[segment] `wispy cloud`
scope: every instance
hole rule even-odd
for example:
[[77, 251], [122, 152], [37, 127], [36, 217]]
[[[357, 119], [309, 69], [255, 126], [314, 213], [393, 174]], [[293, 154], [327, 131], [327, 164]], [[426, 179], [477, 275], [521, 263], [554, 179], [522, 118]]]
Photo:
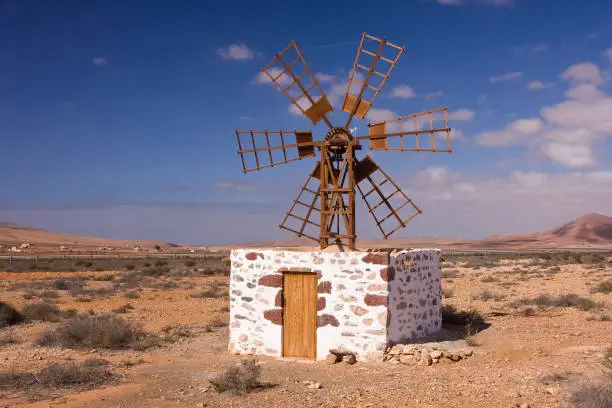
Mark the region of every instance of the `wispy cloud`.
[[399, 86], [392, 88], [391, 91], [390, 97], [395, 98], [409, 99], [412, 98], [416, 97], [416, 93], [414, 92], [413, 88], [407, 85], [399, 85]]
[[213, 185], [213, 189], [225, 190], [244, 191], [242, 192], [250, 191], [254, 191], [258, 190], [262, 187], [261, 184], [253, 183], [244, 183], [228, 181], [221, 181], [223, 182], [218, 182]]
[[367, 118], [373, 122], [378, 122], [393, 119], [399, 116], [399, 115], [392, 111], [388, 109], [381, 109], [373, 108], [368, 111]]
[[612, 61], [612, 47], [605, 50], [603, 54], [609, 59]]
[[449, 119], [453, 120], [462, 121], [471, 121], [473, 120], [475, 116], [475, 112], [473, 110], [467, 109], [459, 109], [457, 110], [449, 113]]
[[492, 83], [504, 82], [509, 81], [516, 80], [523, 77], [523, 73], [521, 72], [510, 72], [512, 73], [501, 74], [503, 75], [491, 76], [489, 77], [489, 81]]
[[250, 60], [254, 58], [254, 52], [242, 42], [237, 44], [232, 44], [227, 47], [219, 48], [218, 53], [223, 59], [232, 60]]
[[285, 85], [289, 84], [291, 81], [291, 77], [280, 69], [275, 67], [270, 67], [267, 71], [269, 75], [262, 71], [259, 72], [254, 79], [253, 82], [259, 84], [273, 84], [271, 77], [276, 79], [280, 84]]
[[434, 98], [439, 97], [444, 95], [444, 92], [440, 90], [438, 90], [438, 91], [424, 95], [425, 99], [429, 100]]
[[104, 57], [94, 57], [92, 61], [94, 65], [98, 66], [102, 66], [107, 65], [107, 59]]
[[551, 48], [550, 47], [549, 45], [545, 43], [541, 43], [533, 47], [532, 50], [535, 53], [539, 53], [547, 51]]
[[530, 90], [540, 90], [554, 87], [554, 83], [545, 83], [541, 81], [537, 80], [533, 81], [530, 81], [526, 87]]

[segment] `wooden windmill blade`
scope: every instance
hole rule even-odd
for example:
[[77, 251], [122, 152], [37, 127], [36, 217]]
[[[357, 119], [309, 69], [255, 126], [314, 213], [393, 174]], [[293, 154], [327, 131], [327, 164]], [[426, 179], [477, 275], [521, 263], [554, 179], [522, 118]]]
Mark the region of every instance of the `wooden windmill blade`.
[[305, 183], [301, 188], [297, 197], [293, 202], [291, 207], [285, 216], [279, 227], [294, 233], [301, 237], [305, 237], [313, 240], [319, 242], [319, 238], [315, 236], [320, 231], [320, 225], [315, 219], [320, 216], [320, 173], [321, 163], [317, 162], [316, 166], [310, 174]]
[[317, 124], [320, 120], [324, 120], [331, 130], [333, 127], [327, 116], [333, 109], [328, 99], [322, 90], [320, 85], [310, 68], [306, 63], [301, 52], [293, 40], [286, 49], [276, 55], [273, 60], [262, 70], [267, 76], [291, 101], [296, 108], [310, 120], [313, 124]]
[[348, 128], [354, 116], [364, 119], [369, 110], [405, 49], [385, 40], [374, 37], [366, 33], [363, 33], [347, 86], [343, 102], [342, 110], [350, 114], [344, 127]]
[[386, 239], [395, 232], [404, 227], [414, 218], [422, 212], [391, 178], [374, 162], [369, 155], [355, 165], [355, 174], [357, 187], [368, 209], [368, 211], [373, 217], [384, 238]]
[[450, 130], [448, 122], [448, 114], [447, 107], [436, 109], [412, 114], [379, 122], [369, 125], [369, 135], [356, 136], [356, 140], [369, 140], [371, 150], [434, 152], [452, 152], [450, 141]]
[[272, 130], [235, 130], [238, 143], [238, 153], [241, 158], [244, 173], [246, 173], [295, 161], [310, 157], [314, 157], [316, 153], [314, 148], [321, 143], [313, 141], [313, 136], [311, 131]]

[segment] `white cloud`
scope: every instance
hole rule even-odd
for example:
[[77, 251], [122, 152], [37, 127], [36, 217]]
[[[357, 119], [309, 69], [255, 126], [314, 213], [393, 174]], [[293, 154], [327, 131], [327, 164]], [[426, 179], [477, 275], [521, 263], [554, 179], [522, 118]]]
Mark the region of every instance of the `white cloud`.
[[236, 182], [227, 181], [223, 182], [218, 182], [213, 185], [213, 189], [220, 189], [240, 191], [255, 191], [259, 189], [261, 185], [254, 183], [242, 183]]
[[523, 74], [522, 72], [510, 72], [512, 73], [508, 73], [496, 76], [490, 76], [488, 80], [492, 83], [503, 82], [515, 80], [521, 78], [522, 78]]
[[553, 87], [555, 85], [552, 83], [545, 83], [541, 81], [537, 80], [535, 81], [530, 81], [526, 87], [530, 90], [540, 90]]
[[475, 116], [475, 112], [471, 110], [467, 109], [459, 109], [457, 110], [449, 113], [449, 119], [453, 120], [462, 121], [471, 121], [473, 120]]
[[315, 76], [317, 80], [321, 83], [326, 83], [335, 81], [335, 76], [333, 75], [322, 73], [316, 73]]
[[555, 162], [571, 168], [587, 168], [598, 164], [595, 154], [594, 144], [612, 135], [612, 98], [596, 86], [604, 82], [598, 66], [590, 63], [580, 63], [569, 68], [560, 76], [570, 82], [571, 87], [565, 92], [566, 100], [554, 105], [543, 107], [540, 111], [540, 118], [523, 119], [511, 123], [503, 129], [495, 131], [486, 131], [476, 136], [475, 142], [482, 145], [495, 146], [524, 145], [536, 149]]
[[371, 108], [368, 112], [366, 117], [373, 122], [378, 122], [386, 120], [390, 120], [395, 118], [399, 116], [399, 115], [392, 111], [387, 109], [383, 109]]
[[542, 43], [543, 44], [539, 44], [533, 47], [532, 51], [535, 53], [539, 53], [547, 51], [551, 48], [550, 47], [548, 44]]
[[94, 65], [99, 66], [103, 66], [107, 64], [107, 59], [104, 57], [94, 57], [92, 61]]
[[612, 47], [604, 51], [604, 55], [612, 61]]
[[390, 97], [408, 99], [416, 97], [416, 95], [414, 91], [410, 86], [406, 85], [402, 85], [392, 88]]
[[553, 142], [543, 146], [544, 153], [553, 160], [569, 167], [580, 168], [594, 166], [596, 163], [591, 146], [585, 145], [577, 145]]
[[437, 97], [445, 95], [444, 94], [444, 92], [440, 90], [425, 95], [425, 99], [429, 100]]
[[218, 53], [223, 59], [234, 60], [250, 60], [254, 58], [254, 52], [242, 42], [237, 44], [232, 44], [227, 47], [219, 48]]
[[256, 76], [253, 83], [262, 84], [274, 84], [270, 77], [275, 78], [281, 75], [277, 80], [282, 85], [288, 85], [292, 80], [288, 74], [284, 72], [281, 74], [282, 70], [276, 67], [272, 67], [267, 70], [269, 76], [265, 71], [260, 71]]
[[604, 81], [600, 70], [598, 66], [590, 62], [585, 62], [570, 66], [568, 69], [561, 74], [561, 78], [567, 81], [574, 81], [578, 83], [587, 83], [595, 85], [601, 85]]

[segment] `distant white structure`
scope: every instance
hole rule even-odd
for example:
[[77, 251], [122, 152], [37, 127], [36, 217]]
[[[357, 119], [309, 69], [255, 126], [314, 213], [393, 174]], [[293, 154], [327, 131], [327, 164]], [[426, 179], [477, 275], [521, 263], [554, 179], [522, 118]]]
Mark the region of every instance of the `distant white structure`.
[[31, 247], [31, 244], [29, 243], [22, 243], [20, 246], [21, 249], [27, 249]]
[[66, 246], [61, 245], [59, 249], [60, 249], [60, 252], [68, 252], [71, 250]]
[[16, 253], [21, 252], [21, 249], [18, 249], [17, 247], [13, 247], [9, 249], [9, 252], [14, 252]]

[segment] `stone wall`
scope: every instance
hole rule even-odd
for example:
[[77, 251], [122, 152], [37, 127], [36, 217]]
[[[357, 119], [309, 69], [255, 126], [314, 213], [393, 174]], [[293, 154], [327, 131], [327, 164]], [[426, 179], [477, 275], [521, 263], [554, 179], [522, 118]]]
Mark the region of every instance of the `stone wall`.
[[429, 335], [440, 329], [442, 320], [441, 313], [441, 283], [440, 250], [434, 249], [421, 249], [397, 252], [390, 255], [390, 264], [389, 269], [394, 271], [394, 279], [390, 280], [389, 289], [389, 325], [387, 329], [387, 339], [390, 344], [402, 343]]
[[[359, 252], [297, 252], [272, 250], [238, 249], [231, 252], [230, 305], [230, 323], [229, 352], [241, 354], [260, 354], [274, 356], [282, 356], [282, 296], [283, 270], [317, 274], [318, 295], [317, 330], [317, 360], [325, 359], [330, 350], [352, 351], [362, 360], [381, 358], [389, 340], [388, 333], [394, 333], [395, 338], [426, 334], [439, 327], [439, 303], [440, 289], [439, 252], [428, 250], [417, 260], [415, 251], [396, 254]], [[410, 256], [412, 267], [404, 266], [403, 261]], [[400, 320], [397, 325], [393, 321], [396, 317]], [[403, 302], [412, 306], [403, 308]]]

